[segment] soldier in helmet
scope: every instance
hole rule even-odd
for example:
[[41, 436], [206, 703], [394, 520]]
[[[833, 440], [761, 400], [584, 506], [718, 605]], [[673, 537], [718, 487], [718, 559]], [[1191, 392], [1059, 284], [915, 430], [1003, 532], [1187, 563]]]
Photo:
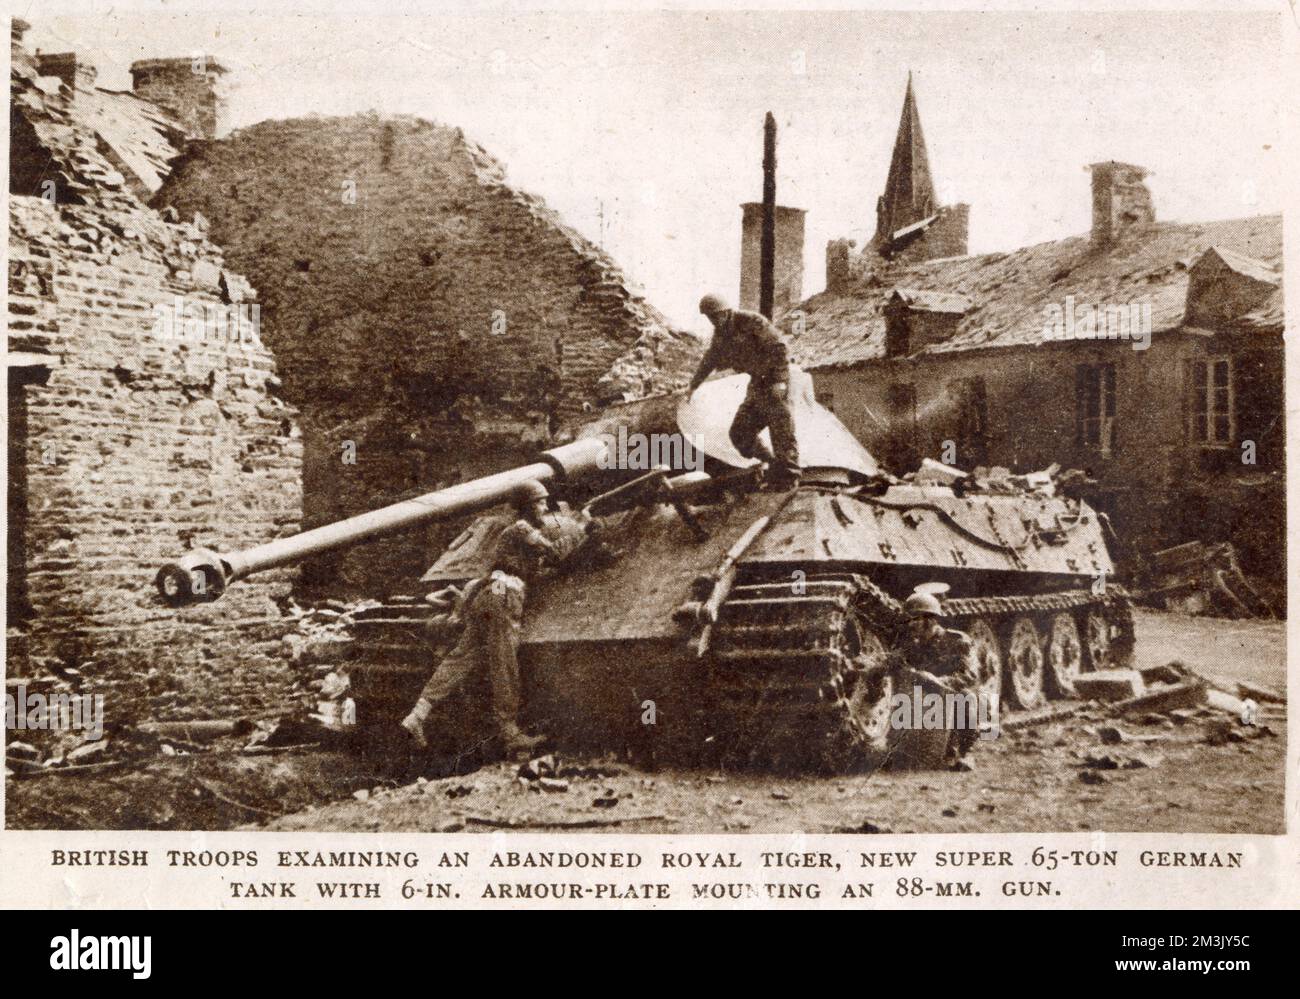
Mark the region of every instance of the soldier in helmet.
[[[549, 511], [546, 490], [537, 482], [529, 482], [513, 497], [520, 518], [505, 528], [496, 541], [491, 572], [470, 582], [462, 593], [450, 593], [452, 608], [449, 617], [463, 625], [458, 642], [439, 664], [401, 725], [418, 747], [427, 747], [424, 726], [433, 708], [459, 690], [479, 669], [488, 673], [492, 713], [501, 747], [509, 755], [538, 747], [544, 737], [526, 735], [517, 724], [521, 697], [517, 653], [528, 585], [553, 573], [584, 544], [591, 521], [587, 513], [573, 514], [564, 509]], [[442, 594], [435, 594], [430, 599], [440, 603]]]
[[[973, 641], [966, 632], [943, 627], [944, 610], [937, 594], [922, 586], [917, 588], [906, 600], [904, 608], [908, 618], [906, 636], [901, 649], [906, 665], [917, 671], [928, 673], [937, 679], [942, 686], [958, 694], [970, 694], [979, 697], [979, 666]], [[953, 731], [948, 745], [946, 762], [953, 770], [972, 771], [974, 767], [970, 752], [978, 736], [977, 720], [966, 715], [965, 722]]]
[[[800, 472], [799, 456], [789, 398], [789, 364], [788, 347], [779, 330], [761, 314], [732, 308], [719, 295], [707, 294], [700, 300], [699, 311], [710, 319], [715, 333], [690, 383], [690, 393], [694, 392], [712, 371], [727, 368], [750, 375], [748, 390], [730, 428], [730, 440], [741, 455], [766, 461], [771, 469], [770, 484], [775, 489], [791, 488], [798, 483]], [[767, 449], [758, 438], [764, 426], [769, 430], [773, 448]]]

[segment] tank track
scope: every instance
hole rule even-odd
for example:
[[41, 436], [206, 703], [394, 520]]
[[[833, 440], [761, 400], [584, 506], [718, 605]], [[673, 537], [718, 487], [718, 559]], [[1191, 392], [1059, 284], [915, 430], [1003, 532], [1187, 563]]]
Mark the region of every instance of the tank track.
[[850, 574], [816, 574], [799, 583], [761, 583], [736, 586], [721, 607], [711, 652], [715, 706], [715, 733], [724, 763], [787, 772], [840, 772], [883, 764], [887, 752], [889, 689], [885, 671], [871, 669], [885, 665], [886, 646], [876, 626], [901, 617], [901, 606], [867, 579]]
[[[411, 749], [396, 723], [409, 711], [440, 654], [445, 652], [451, 640], [435, 638], [426, 628], [435, 611], [426, 601], [412, 597], [393, 597], [382, 605], [356, 611], [351, 629], [352, 645], [346, 665], [356, 714], [355, 745], [363, 754], [394, 760], [404, 759]], [[481, 726], [486, 697], [483, 683], [472, 684], [426, 726], [430, 741], [427, 757], [451, 761], [451, 770], [470, 763], [474, 747], [481, 744]]]
[[[798, 590], [790, 582], [737, 585], [722, 606], [711, 651], [716, 711], [715, 734], [726, 762], [781, 771], [843, 772], [880, 766], [889, 758], [888, 703], [892, 690], [871, 667], [883, 664], [902, 633], [906, 619], [902, 604], [864, 576], [848, 573], [811, 574]], [[1134, 638], [1131, 602], [1123, 588], [1111, 584], [1102, 595], [1085, 589], [1042, 594], [956, 598], [944, 602], [950, 625], [975, 634], [984, 687], [995, 705], [1009, 700], [1011, 709], [1035, 708], [1045, 696], [1072, 696], [1071, 677], [1084, 670], [1126, 665], [1132, 660]], [[1037, 667], [1014, 679], [1005, 664], [1029, 658]], [[1077, 632], [1091, 628], [1105, 631], [1104, 651], [1098, 634], [1095, 651]]]
[[[713, 710], [701, 712], [726, 764], [786, 772], [848, 772], [879, 767], [890, 758], [888, 706], [893, 687], [879, 669], [902, 634], [906, 619], [902, 603], [864, 576], [847, 572], [811, 574], [797, 587], [790, 582], [736, 585], [721, 608], [709, 657]], [[1015, 709], [1037, 706], [1030, 697], [1023, 704], [1005, 670], [1011, 633], [1020, 619], [1028, 619], [1037, 628], [1045, 663], [1038, 686], [1042, 696], [1068, 696], [1066, 689], [1051, 680], [1047, 662], [1051, 620], [1066, 613], [1085, 637], [1089, 614], [1103, 620], [1109, 641], [1105, 662], [1092, 663], [1082, 637], [1079, 670], [1129, 664], [1134, 644], [1131, 603], [1124, 589], [1110, 584], [1102, 596], [1085, 589], [1040, 594], [957, 598], [944, 601], [950, 627], [993, 635], [993, 654], [985, 647], [981, 660], [997, 701]], [[397, 598], [383, 605], [356, 612], [349, 662], [360, 743], [371, 752], [396, 750], [394, 722], [407, 711], [430, 669], [438, 644], [425, 629], [433, 608], [421, 600]]]

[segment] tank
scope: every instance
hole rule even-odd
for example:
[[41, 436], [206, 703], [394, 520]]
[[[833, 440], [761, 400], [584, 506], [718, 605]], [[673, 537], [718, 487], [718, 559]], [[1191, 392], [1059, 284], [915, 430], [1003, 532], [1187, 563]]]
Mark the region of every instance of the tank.
[[[708, 381], [692, 397], [666, 396], [613, 407], [535, 462], [241, 552], [194, 551], [157, 572], [158, 592], [172, 606], [213, 599], [251, 573], [439, 519], [474, 516], [428, 571], [355, 613], [350, 640], [340, 645], [340, 665], [348, 671], [359, 742], [385, 751], [449, 637], [432, 632], [429, 593], [485, 573], [496, 534], [515, 518], [508, 501], [525, 483], [542, 483], [556, 503], [589, 510], [598, 526], [599, 557], [575, 557], [564, 572], [531, 586], [520, 651], [525, 696], [524, 723], [572, 750], [624, 752], [655, 764], [717, 762], [788, 772], [845, 772], [878, 766], [897, 755], [900, 733], [889, 723], [898, 671], [885, 668], [903, 632], [902, 600], [920, 583], [943, 583], [946, 624], [970, 633], [977, 650], [985, 699], [1017, 712], [1072, 695], [1080, 672], [1124, 665], [1132, 658], [1133, 630], [1129, 599], [1116, 583], [1105, 518], [1050, 476], [978, 478], [931, 462], [904, 480], [884, 470], [833, 414], [816, 402], [809, 377], [795, 370], [790, 386], [804, 475], [799, 488], [779, 493], [763, 489], [760, 469], [734, 451], [726, 433], [747, 386], [744, 374]], [[465, 762], [485, 730], [485, 690], [474, 689], [431, 721], [434, 751]]]

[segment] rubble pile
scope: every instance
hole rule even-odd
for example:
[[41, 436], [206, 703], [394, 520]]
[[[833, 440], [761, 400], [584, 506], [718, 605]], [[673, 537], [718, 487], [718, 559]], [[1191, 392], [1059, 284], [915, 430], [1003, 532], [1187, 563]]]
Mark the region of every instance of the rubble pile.
[[[1096, 745], [1073, 751], [1082, 783], [1107, 784], [1109, 771], [1156, 768], [1165, 761], [1159, 747], [1194, 742], [1215, 746], [1249, 743], [1257, 739], [1274, 738], [1285, 728], [1285, 700], [1282, 694], [1251, 684], [1239, 684], [1232, 690], [1207, 680], [1178, 662], [1141, 670], [1109, 670], [1080, 676], [1074, 687], [1085, 703], [1068, 708], [1073, 722]], [[1030, 729], [1063, 718], [1061, 708], [1009, 724], [1022, 751], [1038, 752], [1042, 747]]]
[[293, 698], [308, 717], [330, 728], [340, 728], [352, 724], [347, 661], [354, 644], [351, 630], [356, 612], [380, 606], [380, 601], [370, 600], [351, 602], [330, 599], [306, 608], [292, 605], [288, 611], [296, 626], [283, 640], [285, 654], [298, 675], [293, 690]]

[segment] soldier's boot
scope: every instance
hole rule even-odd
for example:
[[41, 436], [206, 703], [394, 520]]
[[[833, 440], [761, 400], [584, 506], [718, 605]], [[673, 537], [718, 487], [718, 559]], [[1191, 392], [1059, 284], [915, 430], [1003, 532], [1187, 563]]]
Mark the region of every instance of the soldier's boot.
[[431, 702], [421, 697], [400, 724], [401, 728], [406, 732], [417, 747], [423, 749], [428, 746], [424, 728], [432, 708]]
[[525, 733], [514, 722], [502, 722], [499, 729], [498, 737], [504, 752], [509, 756], [524, 752], [531, 752], [541, 746], [546, 737], [542, 735], [531, 736]]

